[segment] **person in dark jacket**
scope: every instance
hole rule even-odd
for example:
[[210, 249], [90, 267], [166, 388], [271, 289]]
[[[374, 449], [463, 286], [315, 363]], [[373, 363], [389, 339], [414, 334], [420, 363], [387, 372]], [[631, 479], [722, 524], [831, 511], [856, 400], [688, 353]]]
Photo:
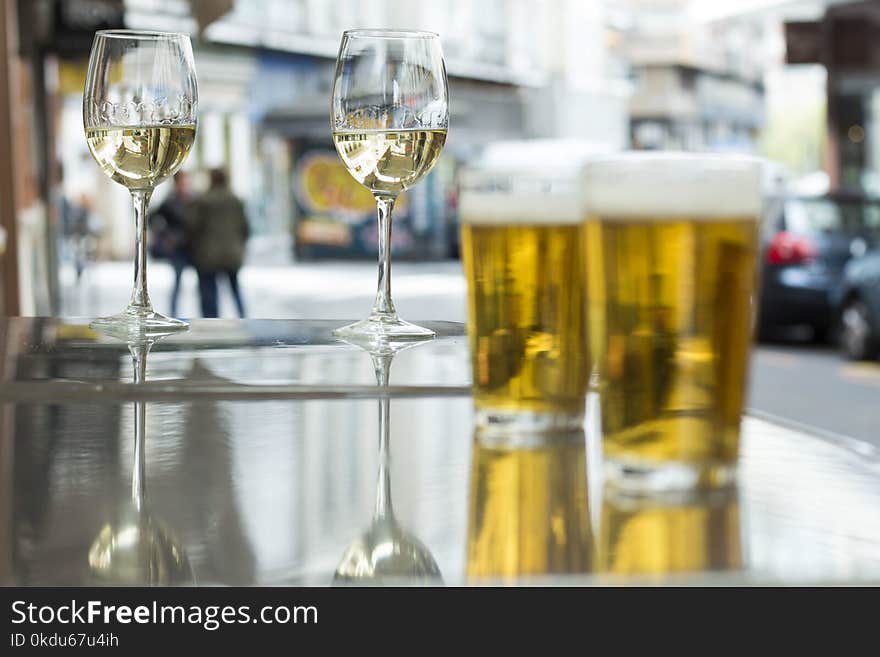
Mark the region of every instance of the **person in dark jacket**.
[[210, 170], [210, 188], [190, 205], [187, 215], [187, 225], [192, 258], [198, 274], [202, 313], [205, 318], [218, 317], [218, 292], [217, 281], [218, 275], [227, 278], [240, 316], [245, 317], [245, 310], [238, 281], [238, 273], [243, 261], [246, 242], [249, 236], [249, 227], [242, 202], [229, 190], [225, 171], [221, 169]]
[[152, 256], [168, 260], [174, 269], [174, 282], [171, 294], [171, 316], [177, 316], [178, 303], [182, 273], [186, 268], [192, 264], [187, 234], [186, 219], [187, 206], [192, 200], [191, 186], [189, 174], [180, 170], [174, 177], [174, 189], [150, 216], [150, 224], [152, 232]]

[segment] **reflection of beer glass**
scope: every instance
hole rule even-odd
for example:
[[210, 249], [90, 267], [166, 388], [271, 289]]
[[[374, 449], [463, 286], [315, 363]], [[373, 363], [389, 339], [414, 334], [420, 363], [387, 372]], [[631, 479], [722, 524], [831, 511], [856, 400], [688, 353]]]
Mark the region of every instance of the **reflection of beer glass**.
[[477, 424], [529, 430], [581, 427], [583, 419], [587, 372], [584, 246], [579, 184], [575, 177], [551, 179], [533, 173], [505, 175], [472, 172], [463, 179], [460, 204], [462, 258], [468, 286], [468, 316]]
[[467, 557], [467, 573], [469, 578], [588, 572], [591, 566], [592, 542], [589, 522], [585, 460], [585, 439], [583, 430], [536, 434], [492, 432], [477, 429], [475, 436], [471, 480]]
[[737, 454], [752, 327], [752, 310], [756, 276], [757, 224], [761, 206], [759, 161], [751, 158], [672, 154], [632, 154], [596, 161], [586, 168], [584, 189], [588, 216], [587, 238], [590, 279], [589, 307], [591, 342], [600, 377], [603, 441], [607, 475], [618, 485], [642, 488], [672, 488], [725, 485], [732, 480]]
[[738, 498], [734, 488], [714, 491], [676, 493], [645, 497], [620, 495], [608, 489], [602, 506], [597, 557], [599, 571], [621, 575], [644, 574], [658, 575], [662, 574], [737, 569], [743, 566]]

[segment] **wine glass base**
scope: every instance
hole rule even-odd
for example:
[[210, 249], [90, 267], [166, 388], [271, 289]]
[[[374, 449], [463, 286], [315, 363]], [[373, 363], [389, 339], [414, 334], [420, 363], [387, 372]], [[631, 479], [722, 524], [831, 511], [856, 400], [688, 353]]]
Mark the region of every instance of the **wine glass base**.
[[333, 330], [333, 334], [341, 339], [364, 340], [423, 340], [435, 337], [435, 333], [431, 330], [394, 317], [388, 318], [380, 316], [372, 316], [366, 319]]
[[133, 339], [155, 338], [181, 331], [189, 330], [189, 323], [165, 316], [150, 309], [130, 307], [119, 313], [111, 316], [99, 318], [90, 323], [90, 328], [101, 333], [126, 340]]

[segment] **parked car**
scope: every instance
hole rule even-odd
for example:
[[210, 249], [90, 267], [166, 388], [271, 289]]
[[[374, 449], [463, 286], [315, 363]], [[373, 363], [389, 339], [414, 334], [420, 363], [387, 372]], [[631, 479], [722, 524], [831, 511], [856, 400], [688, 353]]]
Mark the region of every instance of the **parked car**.
[[834, 303], [839, 321], [839, 345], [844, 355], [849, 359], [862, 360], [876, 357], [880, 352], [880, 251], [872, 251], [850, 261], [846, 266], [842, 284], [835, 295]]
[[765, 339], [781, 328], [806, 325], [812, 328], [814, 339], [824, 342], [835, 327], [838, 315], [834, 299], [838, 296], [847, 263], [851, 258], [875, 244], [880, 233], [880, 199], [869, 198], [860, 193], [839, 192], [813, 197], [782, 197], [768, 200], [762, 240], [762, 289], [759, 313], [759, 335]]

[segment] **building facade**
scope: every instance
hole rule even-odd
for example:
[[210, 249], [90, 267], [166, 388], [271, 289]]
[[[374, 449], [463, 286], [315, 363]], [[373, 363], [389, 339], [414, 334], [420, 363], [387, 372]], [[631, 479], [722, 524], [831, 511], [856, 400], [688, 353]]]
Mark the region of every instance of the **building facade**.
[[[22, 95], [21, 116], [31, 122], [32, 145], [17, 150], [36, 155], [32, 184], [19, 180], [20, 198], [35, 196], [34, 202], [9, 214], [2, 223], [9, 237], [4, 267], [29, 274], [9, 284], [7, 294], [32, 300], [24, 305], [32, 313], [58, 312], [57, 295], [38, 288], [57, 271], [59, 223], [56, 196], [81, 205], [90, 213], [96, 234], [96, 254], [98, 258], [129, 259], [135, 246], [127, 192], [103, 176], [89, 156], [82, 131], [81, 96], [92, 35], [96, 29], [119, 27], [189, 32], [193, 40], [200, 91], [200, 120], [196, 144], [185, 165], [203, 185], [206, 169], [222, 165], [229, 170], [233, 189], [245, 200], [255, 236], [251, 244], [261, 261], [289, 259], [294, 246], [301, 255], [369, 255], [376, 232], [366, 214], [354, 226], [337, 221], [301, 223], [303, 216], [325, 220], [326, 214], [312, 198], [303, 199], [301, 161], [313, 149], [333, 156], [329, 127], [329, 98], [340, 32], [351, 27], [405, 27], [435, 30], [442, 38], [450, 84], [450, 132], [444, 154], [431, 178], [413, 189], [395, 232], [399, 254], [417, 257], [444, 257], [448, 252], [448, 235], [455, 211], [454, 184], [457, 167], [475, 157], [485, 145], [499, 140], [573, 138], [616, 149], [628, 146], [628, 68], [620, 50], [621, 19], [615, 3], [602, 0], [440, 0], [430, 3], [382, 0], [35, 0], [17, 3], [23, 17], [11, 14], [26, 47], [14, 63], [31, 95]], [[26, 245], [18, 249], [15, 227], [26, 219]], [[158, 201], [170, 185], [159, 186], [153, 200]], [[329, 248], [308, 248], [310, 239]], [[338, 185], [353, 183], [346, 178], [336, 178]]]
[[629, 106], [631, 138], [634, 148], [754, 152], [757, 148], [758, 132], [763, 124], [764, 106], [763, 74], [767, 61], [767, 24], [761, 16], [748, 15], [727, 17], [721, 20], [700, 20], [692, 14], [693, 5], [685, 0], [631, 0], [628, 4], [631, 21], [624, 33], [625, 56], [632, 66], [634, 87]]
[[[484, 145], [498, 140], [563, 137], [598, 141], [612, 148], [623, 148], [628, 141], [626, 107], [628, 87], [625, 68], [608, 53], [606, 32], [613, 16], [601, 0], [486, 0], [440, 0], [428, 4], [397, 0], [271, 0], [198, 3], [179, 0], [125, 0], [125, 25], [132, 28], [189, 30], [193, 36], [200, 91], [200, 120], [196, 147], [184, 167], [199, 174], [214, 166], [227, 166], [234, 191], [246, 200], [258, 250], [261, 239], [273, 253], [260, 256], [284, 259], [277, 247], [279, 238], [291, 239], [299, 257], [346, 255], [373, 257], [375, 234], [371, 212], [359, 206], [354, 226], [347, 211], [334, 214], [302, 179], [311, 173], [309, 156], [324, 150], [328, 167], [333, 157], [328, 113], [334, 67], [341, 31], [354, 27], [402, 27], [431, 30], [441, 35], [450, 83], [450, 131], [443, 157], [430, 178], [410, 191], [394, 230], [400, 257], [446, 257], [456, 167], [478, 154]], [[105, 225], [102, 253], [108, 257], [125, 258], [133, 245], [132, 227], [124, 221], [127, 197], [110, 182], [95, 180], [69, 181], [76, 188], [100, 186], [104, 207], [96, 208]], [[79, 133], [65, 129], [62, 157], [82, 158], [85, 152]], [[66, 125], [75, 125], [78, 100], [73, 92], [65, 101]], [[336, 176], [335, 185], [354, 184], [345, 176]], [[203, 18], [221, 16], [201, 26]]]

